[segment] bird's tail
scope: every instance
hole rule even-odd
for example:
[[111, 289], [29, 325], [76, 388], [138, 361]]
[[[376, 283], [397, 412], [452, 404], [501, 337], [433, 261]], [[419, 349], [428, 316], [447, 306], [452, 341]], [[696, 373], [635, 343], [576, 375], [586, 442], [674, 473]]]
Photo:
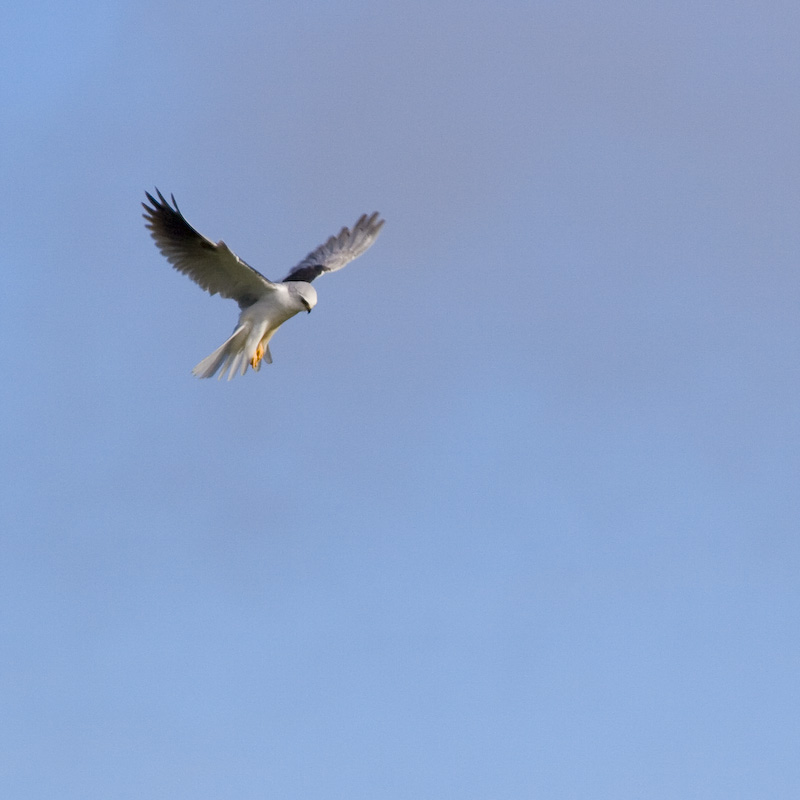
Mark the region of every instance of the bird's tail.
[[[245, 322], [236, 327], [232, 335], [216, 350], [196, 365], [192, 371], [197, 378], [210, 378], [220, 370], [219, 380], [228, 372], [228, 380], [232, 379], [238, 371], [244, 375], [261, 338], [260, 334], [254, 342], [251, 336], [253, 326], [250, 322]], [[262, 358], [268, 363], [272, 363], [271, 355], [266, 345]], [[255, 368], [260, 369], [260, 360]]]

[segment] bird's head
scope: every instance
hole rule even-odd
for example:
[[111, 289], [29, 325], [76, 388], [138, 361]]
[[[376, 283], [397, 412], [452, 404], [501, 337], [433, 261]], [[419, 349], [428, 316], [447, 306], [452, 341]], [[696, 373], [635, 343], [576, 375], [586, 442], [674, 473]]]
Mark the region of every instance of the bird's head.
[[294, 296], [302, 306], [303, 309], [310, 313], [312, 309], [317, 303], [317, 294], [313, 286], [309, 283], [300, 281], [294, 282], [287, 282], [290, 294]]

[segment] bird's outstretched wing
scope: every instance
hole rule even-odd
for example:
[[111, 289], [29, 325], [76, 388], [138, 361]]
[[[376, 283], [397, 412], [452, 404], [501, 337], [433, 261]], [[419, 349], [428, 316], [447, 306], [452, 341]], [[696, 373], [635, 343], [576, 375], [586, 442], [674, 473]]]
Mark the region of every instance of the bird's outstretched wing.
[[371, 216], [362, 215], [351, 230], [345, 226], [337, 236], [332, 236], [322, 245], [312, 252], [289, 272], [283, 281], [303, 281], [310, 282], [323, 273], [337, 271], [362, 254], [374, 243], [384, 222], [375, 211]]
[[221, 241], [215, 244], [195, 230], [182, 215], [173, 196], [171, 205], [157, 189], [158, 199], [146, 192], [150, 206], [144, 203], [146, 226], [160, 251], [178, 271], [188, 276], [209, 293], [236, 300], [241, 309], [250, 306], [260, 297], [271, 290], [275, 285], [237, 256]]

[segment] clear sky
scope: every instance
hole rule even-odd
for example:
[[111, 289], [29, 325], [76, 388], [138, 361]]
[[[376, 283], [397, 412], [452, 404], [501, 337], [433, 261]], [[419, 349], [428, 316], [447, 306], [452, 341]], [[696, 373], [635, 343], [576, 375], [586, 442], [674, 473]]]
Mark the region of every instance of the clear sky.
[[[528, 800], [794, 799], [800, 796], [800, 225], [800, 7], [794, 2], [416, 2], [33, 2], [5, 6], [0, 68], [2, 442], [0, 448], [0, 796], [20, 800], [384, 799]], [[169, 267], [146, 234], [139, 203], [155, 187], [175, 195], [190, 222], [276, 280], [329, 235], [375, 209], [388, 220], [375, 247], [340, 273], [318, 279], [318, 308], [287, 322], [272, 341], [273, 365], [230, 382], [196, 381], [189, 370], [230, 335], [236, 304], [209, 296]]]

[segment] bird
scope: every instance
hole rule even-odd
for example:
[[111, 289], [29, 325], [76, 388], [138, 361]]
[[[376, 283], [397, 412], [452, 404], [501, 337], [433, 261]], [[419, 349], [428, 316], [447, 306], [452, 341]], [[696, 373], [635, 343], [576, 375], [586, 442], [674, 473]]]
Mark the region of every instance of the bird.
[[238, 373], [244, 375], [249, 367], [259, 372], [262, 361], [271, 364], [270, 341], [280, 325], [301, 311], [310, 312], [317, 303], [317, 293], [311, 282], [322, 274], [337, 271], [362, 254], [374, 243], [384, 223], [378, 212], [361, 215], [351, 230], [344, 226], [340, 232], [312, 251], [279, 282], [270, 281], [229, 249], [224, 241], [212, 242], [192, 227], [183, 216], [173, 194], [169, 203], [157, 188], [157, 198], [145, 191], [149, 204], [143, 203], [145, 224], [160, 251], [176, 270], [186, 275], [210, 294], [232, 299], [239, 304], [240, 314], [232, 335], [216, 350], [197, 364], [191, 372], [199, 378], [210, 378], [219, 371], [219, 380], [227, 373], [229, 381]]

